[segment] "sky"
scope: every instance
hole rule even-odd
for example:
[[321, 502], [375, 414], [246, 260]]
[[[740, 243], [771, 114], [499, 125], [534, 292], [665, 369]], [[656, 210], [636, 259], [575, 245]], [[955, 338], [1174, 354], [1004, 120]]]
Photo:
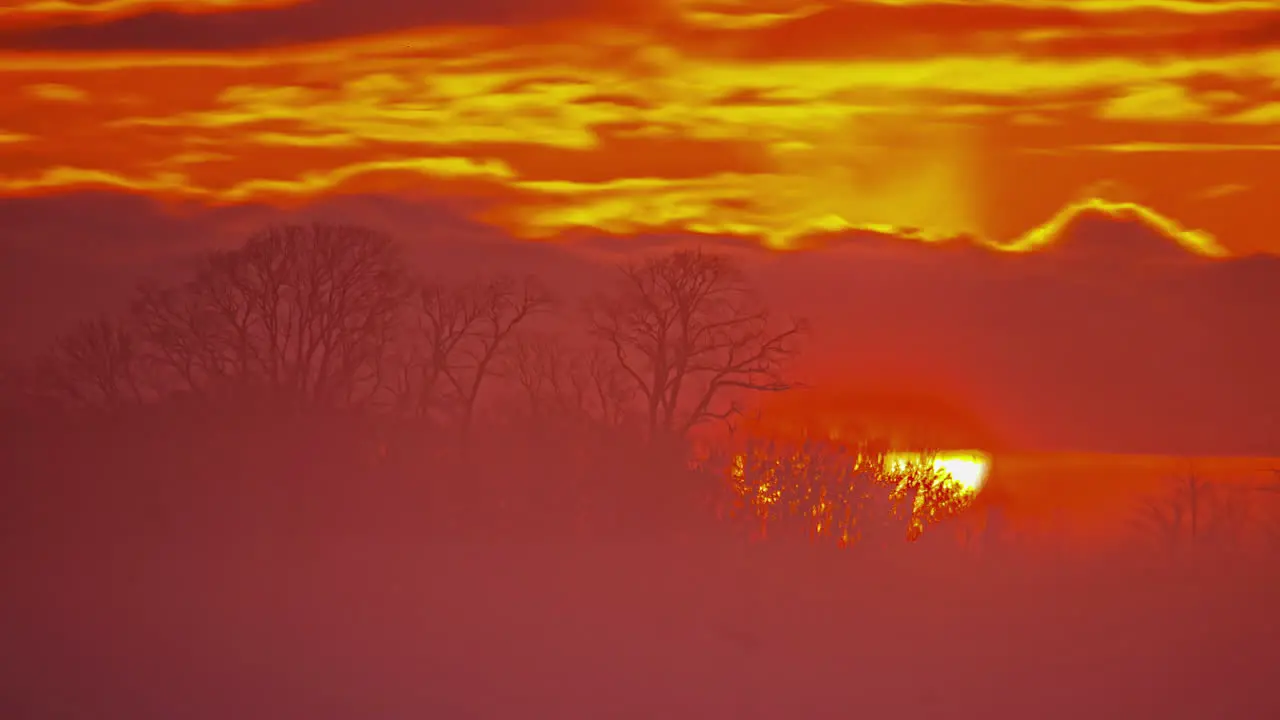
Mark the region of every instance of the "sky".
[[1280, 456], [1280, 380], [1273, 368], [1280, 341], [1272, 330], [1280, 300], [1280, 237], [1270, 219], [1280, 138], [1280, 2], [1257, 0], [975, 0], [970, 2], [733, 0], [482, 0], [447, 4], [396, 0], [16, 0], [0, 9], [0, 353], [17, 356], [90, 313], [121, 308], [142, 275], [180, 275], [199, 251], [236, 245], [268, 223], [316, 220], [366, 224], [402, 239], [419, 265], [436, 274], [535, 273], [569, 294], [587, 292], [602, 268], [637, 251], [695, 241], [739, 257], [778, 312], [809, 317], [815, 329], [799, 373], [825, 388], [934, 397], [981, 419], [968, 434], [1019, 449]]
[[89, 188], [122, 190], [172, 202], [297, 204], [336, 194], [377, 193], [448, 198], [475, 218], [523, 239], [547, 239], [586, 228], [613, 234], [684, 231], [729, 235], [778, 247], [848, 227], [913, 228], [921, 238], [969, 237], [1013, 242], [1073, 201], [1092, 197], [1139, 204], [1212, 236], [1233, 253], [1280, 252], [1280, 238], [1262, 223], [1280, 135], [1280, 2], [1264, 0], [868, 0], [476, 0], [466, 3], [369, 0], [13, 0], [0, 13], [0, 195], [26, 196]]

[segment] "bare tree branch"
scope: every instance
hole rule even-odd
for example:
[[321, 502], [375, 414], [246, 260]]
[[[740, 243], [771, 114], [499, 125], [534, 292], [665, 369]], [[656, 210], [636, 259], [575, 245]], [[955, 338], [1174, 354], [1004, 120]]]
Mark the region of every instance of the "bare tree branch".
[[807, 332], [807, 324], [799, 320], [778, 324], [767, 310], [760, 307], [737, 267], [726, 257], [684, 250], [622, 267], [618, 287], [612, 294], [597, 299], [589, 308], [590, 333], [610, 349], [615, 362], [644, 401], [650, 436], [682, 435], [706, 420], [731, 418], [741, 410], [729, 395], [736, 391], [779, 392], [795, 386], [783, 373], [787, 361], [797, 352], [797, 341]]
[[74, 329], [56, 340], [51, 350], [39, 361], [37, 375], [44, 392], [56, 399], [77, 407], [117, 409], [127, 404], [137, 404], [143, 401], [141, 378], [142, 363], [137, 336], [130, 327], [105, 315], [95, 320], [82, 322]]
[[413, 395], [411, 404], [418, 415], [424, 417], [445, 405], [450, 405], [464, 434], [468, 432], [474, 421], [479, 398], [487, 380], [503, 370], [498, 361], [502, 352], [508, 349], [513, 333], [532, 316], [549, 308], [552, 296], [534, 279], [499, 278], [488, 282], [477, 281], [458, 286], [430, 283], [422, 285], [415, 314], [416, 331], [412, 353], [412, 376], [405, 376], [401, 392]]
[[135, 300], [134, 313], [152, 349], [151, 362], [165, 369], [184, 386], [203, 395], [233, 387], [243, 391], [266, 391], [279, 400], [310, 406], [356, 405], [368, 402], [382, 390], [388, 377], [385, 361], [409, 296], [408, 272], [398, 249], [386, 236], [355, 226], [315, 224], [272, 227], [250, 239], [242, 249], [208, 254], [193, 280], [174, 290], [144, 284]]

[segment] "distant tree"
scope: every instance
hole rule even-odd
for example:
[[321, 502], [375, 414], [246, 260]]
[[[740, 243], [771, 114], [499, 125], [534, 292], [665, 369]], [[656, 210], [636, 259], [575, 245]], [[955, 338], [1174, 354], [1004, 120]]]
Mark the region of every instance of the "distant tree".
[[630, 414], [629, 407], [636, 394], [636, 390], [630, 383], [624, 372], [609, 356], [602, 347], [594, 346], [574, 356], [571, 368], [571, 376], [575, 392], [576, 408], [588, 418], [605, 427], [615, 428], [627, 424]]
[[975, 496], [973, 492], [954, 482], [949, 473], [936, 467], [932, 453], [923, 452], [910, 461], [894, 463], [877, 475], [877, 481], [890, 488], [889, 499], [895, 516], [905, 520], [907, 524], [906, 536], [909, 541], [917, 541], [928, 527], [955, 517], [973, 503]]
[[728, 452], [717, 448], [704, 466], [726, 480], [732, 504], [722, 512], [755, 518], [762, 533], [799, 529], [814, 539], [832, 539], [842, 546], [877, 536], [905, 531], [906, 541], [918, 541], [927, 529], [955, 517], [972, 505], [976, 495], [953, 482], [949, 474], [936, 468], [928, 452], [910, 461], [889, 461], [880, 442], [873, 440], [849, 444], [806, 436], [801, 440], [761, 435], [749, 430], [731, 442]]
[[882, 469], [877, 457], [830, 442], [811, 439], [796, 441], [746, 434], [733, 448], [731, 453], [719, 459], [723, 466], [718, 470], [728, 482], [732, 504], [722, 511], [734, 516], [754, 518], [761, 536], [793, 532], [815, 539], [831, 539], [843, 546], [855, 543], [877, 524], [872, 518], [876, 499], [876, 477]]
[[778, 392], [788, 390], [795, 384], [784, 375], [786, 361], [797, 352], [797, 342], [807, 328], [803, 321], [779, 322], [760, 304], [737, 266], [729, 258], [696, 250], [683, 250], [623, 266], [614, 292], [595, 298], [588, 307], [590, 333], [604, 344], [643, 401], [649, 439], [685, 435], [695, 426], [711, 419], [728, 419], [741, 411], [732, 395], [736, 391]]
[[37, 394], [75, 408], [115, 409], [142, 402], [144, 396], [142, 375], [143, 365], [139, 340], [134, 330], [119, 320], [104, 315], [94, 320], [81, 322], [72, 331], [58, 337], [50, 350], [38, 360], [34, 375]]
[[532, 316], [547, 309], [551, 303], [551, 294], [534, 279], [499, 278], [453, 286], [437, 283], [426, 283], [418, 290], [413, 315], [413, 332], [398, 388], [402, 406], [420, 417], [427, 417], [439, 409], [451, 413], [465, 437], [473, 425], [480, 395], [488, 380], [504, 368], [501, 359], [512, 343], [514, 333]]
[[577, 358], [561, 337], [547, 334], [524, 333], [514, 338], [509, 352], [504, 359], [505, 374], [513, 380], [522, 398], [524, 413], [535, 428], [546, 429], [549, 424], [559, 421], [573, 423], [580, 419], [577, 409], [585, 392], [585, 387], [580, 386], [575, 371]]
[[561, 336], [545, 335], [523, 335], [516, 339], [507, 358], [508, 373], [520, 387], [529, 417], [539, 424], [552, 419], [589, 423], [608, 428], [621, 426], [626, 421], [629, 403], [636, 393], [621, 369], [606, 356], [601, 347], [573, 348]]
[[241, 249], [211, 253], [203, 259], [194, 279], [175, 289], [143, 285], [134, 304], [134, 314], [150, 345], [152, 363], [192, 392], [214, 394], [230, 388], [266, 393], [277, 400], [309, 407], [361, 405], [373, 401], [390, 380], [388, 362], [410, 294], [410, 277], [398, 247], [386, 236], [358, 226], [314, 224], [274, 226], [250, 238]]
[[1165, 492], [1145, 499], [1140, 505], [1136, 521], [1139, 530], [1154, 537], [1167, 551], [1176, 553], [1183, 549], [1204, 546], [1211, 543], [1220, 546], [1233, 546], [1240, 542], [1249, 523], [1249, 504], [1247, 498], [1235, 489], [1206, 479], [1189, 467], [1183, 475], [1168, 482]]

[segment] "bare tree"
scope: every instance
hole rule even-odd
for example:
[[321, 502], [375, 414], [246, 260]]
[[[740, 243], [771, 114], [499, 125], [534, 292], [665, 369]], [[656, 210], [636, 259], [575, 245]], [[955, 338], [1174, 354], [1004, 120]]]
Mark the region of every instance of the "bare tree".
[[209, 390], [217, 380], [229, 377], [233, 372], [228, 348], [223, 344], [220, 332], [221, 322], [215, 311], [203, 304], [200, 283], [193, 281], [179, 287], [166, 287], [150, 282], [140, 284], [132, 307], [132, 316], [146, 342], [146, 362], [150, 381], [173, 392], [199, 393]]
[[727, 397], [732, 391], [784, 391], [794, 386], [783, 374], [786, 360], [796, 353], [796, 342], [807, 328], [803, 320], [777, 324], [766, 308], [760, 307], [738, 267], [725, 256], [683, 250], [622, 267], [617, 290], [594, 301], [588, 308], [591, 333], [608, 347], [616, 362], [636, 388], [644, 403], [650, 441], [660, 436], [683, 436], [697, 424], [713, 419], [728, 419], [741, 410], [735, 400]]
[[511, 343], [514, 332], [532, 316], [550, 307], [551, 295], [534, 279], [499, 278], [488, 281], [477, 281], [454, 287], [438, 283], [426, 283], [419, 291], [414, 314], [416, 328], [408, 362], [402, 371], [399, 390], [403, 403], [422, 418], [439, 409], [452, 410], [464, 437], [473, 425], [480, 395], [488, 380], [502, 369], [501, 356]]
[[135, 313], [152, 346], [153, 360], [194, 391], [229, 386], [267, 391], [278, 399], [310, 406], [358, 405], [373, 400], [388, 380], [387, 359], [409, 297], [409, 275], [398, 248], [384, 235], [356, 226], [315, 224], [275, 226], [253, 237], [241, 249], [207, 255], [194, 279], [173, 291], [144, 285], [135, 304]]
[[628, 423], [628, 409], [637, 392], [624, 372], [600, 346], [594, 346], [575, 357], [570, 370], [578, 407], [586, 416], [606, 427], [618, 427]]
[[1164, 493], [1148, 498], [1141, 503], [1136, 521], [1140, 531], [1153, 534], [1169, 552], [1177, 552], [1185, 547], [1201, 547], [1211, 543], [1221, 546], [1235, 546], [1240, 542], [1250, 521], [1248, 499], [1243, 492], [1206, 479], [1189, 467], [1183, 475], [1170, 481]]
[[141, 376], [142, 365], [138, 339], [132, 329], [116, 319], [104, 315], [95, 320], [82, 322], [70, 332], [56, 339], [51, 350], [38, 362], [36, 375], [42, 394], [76, 407], [116, 409], [127, 404], [140, 403], [143, 399]]
[[527, 413], [535, 423], [541, 424], [551, 416], [565, 416], [571, 404], [572, 392], [570, 388], [570, 359], [558, 338], [551, 336], [526, 334], [514, 338], [510, 352], [506, 359], [506, 371], [515, 381], [523, 394]]
[[529, 415], [537, 421], [545, 420], [550, 416], [574, 422], [586, 422], [605, 428], [616, 428], [626, 422], [628, 405], [636, 393], [620, 368], [596, 345], [583, 348], [570, 347], [561, 337], [545, 335], [525, 335], [515, 339], [507, 359], [508, 372], [522, 390]]

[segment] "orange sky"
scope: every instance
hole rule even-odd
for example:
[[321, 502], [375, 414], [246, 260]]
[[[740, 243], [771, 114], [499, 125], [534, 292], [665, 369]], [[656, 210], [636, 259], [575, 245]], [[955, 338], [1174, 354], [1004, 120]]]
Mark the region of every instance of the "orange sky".
[[1233, 252], [1280, 251], [1269, 221], [1280, 140], [1280, 0], [973, 0], [964, 4], [923, 0], [482, 0], [459, 4], [387, 0], [12, 0], [1, 10], [0, 53], [0, 195], [48, 193], [90, 186], [213, 203], [292, 203], [331, 192], [383, 192], [481, 199], [479, 217], [523, 237], [549, 237], [582, 226], [619, 234], [674, 229], [740, 235], [778, 244], [812, 232], [870, 225], [920, 228], [925, 236], [971, 235], [1012, 241], [1071, 201], [1087, 197], [1136, 202], [1211, 234]]

